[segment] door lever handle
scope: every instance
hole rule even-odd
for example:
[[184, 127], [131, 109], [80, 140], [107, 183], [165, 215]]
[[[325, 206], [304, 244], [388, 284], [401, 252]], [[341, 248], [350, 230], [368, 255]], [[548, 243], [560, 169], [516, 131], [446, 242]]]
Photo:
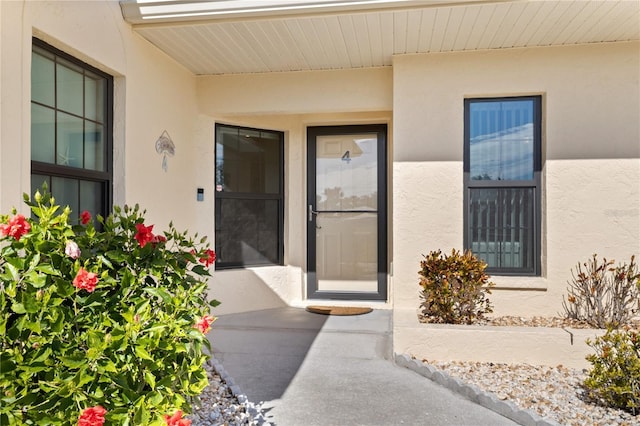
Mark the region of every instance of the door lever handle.
[[312, 222], [313, 220], [313, 215], [317, 215], [318, 213], [318, 212], [313, 210], [313, 207], [310, 203], [308, 206], [308, 218], [309, 222]]

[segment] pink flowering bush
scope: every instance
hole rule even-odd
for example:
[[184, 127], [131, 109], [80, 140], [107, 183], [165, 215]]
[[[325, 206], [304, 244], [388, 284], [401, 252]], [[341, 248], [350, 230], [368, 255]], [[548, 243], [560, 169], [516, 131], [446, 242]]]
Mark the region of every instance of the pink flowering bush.
[[209, 307], [218, 305], [217, 301], [206, 302], [209, 268], [216, 256], [204, 240], [179, 232], [170, 223], [168, 231], [156, 235], [138, 207], [115, 208], [112, 216], [92, 218], [88, 212], [74, 215], [68, 208], [60, 208], [46, 192], [35, 194], [33, 202], [25, 194], [25, 201], [32, 211], [32, 219], [15, 213], [0, 216], [0, 424], [94, 425], [111, 424], [149, 425], [190, 424], [181, 414], [189, 412], [208, 382], [204, 366], [210, 344], [205, 335], [214, 320]]

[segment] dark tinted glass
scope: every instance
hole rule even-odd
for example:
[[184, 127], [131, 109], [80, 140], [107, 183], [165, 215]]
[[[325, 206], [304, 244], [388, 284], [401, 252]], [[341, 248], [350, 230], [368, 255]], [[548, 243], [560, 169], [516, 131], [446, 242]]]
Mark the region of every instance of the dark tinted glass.
[[280, 164], [281, 152], [281, 133], [248, 129], [221, 125], [217, 127], [216, 142], [216, 192], [227, 192], [263, 194], [276, 194], [280, 192], [281, 178]]
[[238, 265], [278, 264], [279, 260], [279, 239], [281, 233], [279, 223], [279, 200], [233, 199], [218, 199], [216, 205], [216, 250], [219, 263]]

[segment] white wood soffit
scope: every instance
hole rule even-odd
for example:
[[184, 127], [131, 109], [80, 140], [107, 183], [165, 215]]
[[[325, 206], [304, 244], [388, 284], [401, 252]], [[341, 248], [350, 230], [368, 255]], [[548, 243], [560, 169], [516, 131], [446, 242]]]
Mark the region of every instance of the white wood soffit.
[[392, 55], [577, 44], [640, 40], [640, 0], [513, 0], [491, 1], [464, 0], [456, 2], [430, 1], [372, 0], [365, 3], [334, 0], [218, 1], [229, 4], [257, 3], [265, 5], [276, 3], [328, 3], [312, 9], [268, 10], [261, 11], [227, 8], [224, 14], [195, 17], [178, 17], [143, 20], [135, 7], [192, 2], [141, 0], [146, 3], [120, 1], [125, 19], [132, 23], [134, 30], [197, 75], [231, 74], [360, 68], [391, 66]]

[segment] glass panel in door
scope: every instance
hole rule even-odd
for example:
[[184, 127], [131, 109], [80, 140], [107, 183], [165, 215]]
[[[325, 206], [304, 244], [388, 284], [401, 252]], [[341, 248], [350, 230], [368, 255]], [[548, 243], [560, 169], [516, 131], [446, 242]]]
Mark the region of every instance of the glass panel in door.
[[318, 291], [356, 291], [377, 292], [377, 134], [367, 134], [319, 136], [316, 140], [316, 258], [317, 285]]

